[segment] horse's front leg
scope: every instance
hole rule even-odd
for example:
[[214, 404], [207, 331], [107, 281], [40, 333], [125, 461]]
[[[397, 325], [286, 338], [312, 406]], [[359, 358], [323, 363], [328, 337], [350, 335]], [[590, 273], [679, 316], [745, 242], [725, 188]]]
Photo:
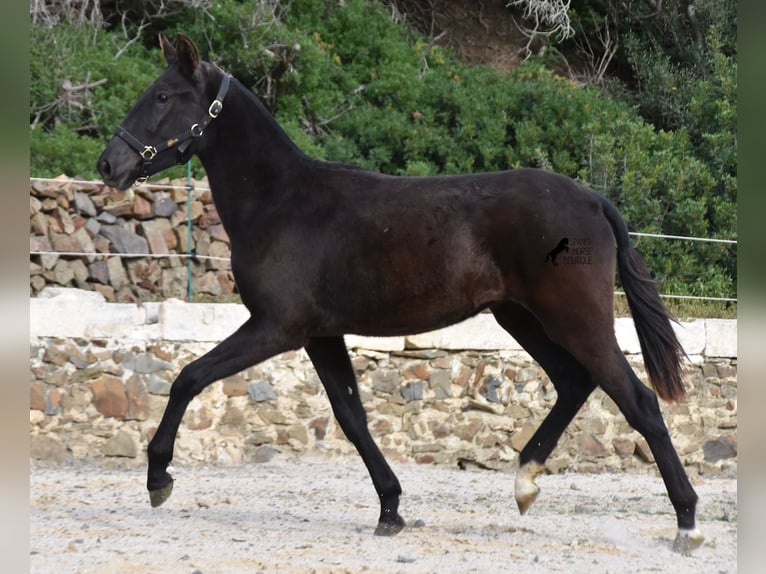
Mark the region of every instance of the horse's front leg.
[[261, 323], [257, 323], [251, 318], [234, 333], [203, 356], [184, 367], [171, 386], [169, 398], [161, 421], [154, 436], [147, 447], [148, 463], [147, 486], [152, 507], [158, 507], [171, 495], [174, 480], [166, 470], [173, 457], [175, 438], [186, 409], [191, 400], [206, 387], [214, 382], [237, 373], [281, 352], [300, 347], [302, 342], [291, 344], [290, 339], [279, 329], [270, 329]]
[[342, 336], [328, 338], [312, 338], [305, 348], [326, 390], [335, 416], [346, 436], [357, 449], [367, 468], [379, 497], [381, 508], [375, 535], [393, 535], [401, 531], [405, 524], [398, 512], [399, 500], [402, 491], [398, 480], [375, 443], [368, 429], [366, 415], [360, 399], [355, 375]]

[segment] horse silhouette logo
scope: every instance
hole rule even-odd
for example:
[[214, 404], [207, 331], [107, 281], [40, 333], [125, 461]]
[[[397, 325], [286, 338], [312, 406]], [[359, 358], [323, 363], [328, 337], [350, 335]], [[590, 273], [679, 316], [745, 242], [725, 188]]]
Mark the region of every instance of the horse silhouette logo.
[[559, 241], [559, 242], [554, 249], [547, 253], [544, 263], [550, 261], [554, 266], [558, 266], [558, 263], [556, 261], [557, 256], [562, 252], [569, 252], [569, 240], [566, 236]]

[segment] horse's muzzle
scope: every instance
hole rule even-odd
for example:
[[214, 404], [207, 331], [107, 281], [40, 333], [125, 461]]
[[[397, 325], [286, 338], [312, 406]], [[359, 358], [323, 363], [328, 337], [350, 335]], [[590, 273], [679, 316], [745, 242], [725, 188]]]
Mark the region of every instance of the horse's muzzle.
[[121, 143], [116, 143], [113, 139], [107, 146], [97, 161], [96, 167], [104, 182], [107, 186], [121, 190], [125, 190], [129, 187], [136, 181], [139, 167], [135, 155], [128, 148], [123, 154], [119, 149]]

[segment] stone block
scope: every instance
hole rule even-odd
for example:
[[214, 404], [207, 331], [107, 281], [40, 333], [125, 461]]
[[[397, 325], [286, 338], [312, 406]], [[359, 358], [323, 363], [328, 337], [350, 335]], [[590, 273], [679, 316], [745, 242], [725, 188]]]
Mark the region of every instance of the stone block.
[[99, 293], [75, 289], [62, 289], [47, 287], [37, 297], [30, 299], [30, 336], [67, 337], [83, 337], [91, 316], [97, 316], [102, 310], [105, 305], [104, 297]]
[[51, 233], [51, 245], [53, 250], [57, 252], [68, 253], [81, 253], [82, 249], [76, 240], [69, 234]]
[[221, 420], [221, 424], [230, 426], [239, 431], [244, 432], [247, 425], [244, 413], [240, 408], [229, 404]]
[[162, 338], [169, 341], [181, 341], [190, 340], [219, 342], [231, 334], [243, 324], [249, 317], [249, 313], [244, 305], [234, 304], [189, 304], [177, 299], [173, 299], [164, 302], [161, 306], [159, 316]]
[[472, 442], [484, 426], [484, 423], [481, 416], [473, 416], [468, 418], [465, 421], [453, 426], [453, 434], [458, 437], [458, 438], [467, 442]]
[[590, 433], [581, 433], [578, 437], [577, 444], [578, 442], [578, 448], [581, 453], [587, 457], [592, 458], [603, 458], [608, 456], [609, 452], [601, 442], [600, 440]]
[[43, 354], [42, 358], [44, 362], [53, 364], [59, 366], [65, 365], [68, 359], [66, 352], [60, 347], [51, 345], [46, 348]]
[[702, 446], [705, 460], [709, 462], [717, 462], [725, 459], [732, 458], [737, 456], [737, 443], [735, 437], [726, 436], [710, 440], [704, 442]]
[[402, 388], [401, 393], [404, 400], [408, 402], [423, 399], [423, 395], [425, 384], [423, 381], [410, 381]]
[[451, 429], [449, 425], [440, 421], [432, 420], [428, 422], [428, 426], [432, 433], [435, 439], [446, 438], [451, 435]]
[[157, 358], [153, 353], [147, 352], [135, 354], [131, 350], [123, 355], [122, 363], [125, 368], [141, 374], [148, 374], [157, 373], [163, 371], [173, 371], [173, 365], [167, 361]]
[[156, 217], [164, 217], [162, 218], [171, 217], [178, 210], [178, 206], [170, 194], [164, 191], [154, 193], [153, 210], [153, 215]]
[[127, 414], [128, 403], [125, 388], [121, 379], [110, 375], [103, 375], [90, 384], [90, 388], [93, 395], [93, 403], [98, 411], [105, 417], [111, 417], [121, 419]]
[[641, 350], [640, 345], [634, 324], [633, 319], [628, 317], [619, 317], [615, 319], [615, 324], [614, 328], [616, 337], [621, 350], [627, 354], [640, 354]]
[[622, 437], [617, 437], [612, 440], [612, 445], [615, 451], [620, 457], [624, 458], [632, 456], [635, 452], [636, 446], [635, 442], [631, 439]]
[[[95, 218], [91, 218], [86, 221], [84, 228], [92, 235], [97, 235], [100, 229], [101, 224]], [[95, 250], [95, 243], [94, 248]]]
[[146, 239], [137, 234], [117, 225], [102, 225], [99, 231], [100, 235], [107, 238], [110, 242], [116, 253], [126, 254], [133, 253], [144, 254], [148, 252], [148, 245]]
[[698, 355], [703, 353], [705, 348], [706, 336], [705, 320], [695, 320], [693, 321], [683, 322], [679, 324], [672, 323], [673, 328], [679, 340], [687, 355]]
[[158, 230], [150, 230], [145, 234], [149, 249], [152, 254], [166, 254], [170, 252], [169, 248], [165, 239], [165, 236], [163, 232]]
[[246, 387], [247, 393], [251, 400], [257, 402], [273, 401], [276, 400], [276, 395], [272, 386], [266, 381], [248, 382]]
[[70, 262], [70, 270], [73, 275], [73, 279], [74, 283], [77, 287], [82, 288], [87, 287], [88, 273], [87, 268], [84, 262], [79, 259], [75, 259]]
[[117, 221], [117, 216], [108, 211], [102, 211], [96, 218], [99, 223], [105, 225], [114, 225]]
[[214, 240], [211, 244], [208, 251], [208, 256], [216, 259], [207, 259], [205, 263], [206, 269], [217, 270], [226, 270], [230, 269], [230, 260], [231, 254], [228, 245], [220, 241]]
[[737, 357], [737, 324], [736, 320], [719, 319], [705, 319], [706, 339], [705, 353], [706, 357]]
[[348, 349], [362, 349], [386, 352], [400, 351], [405, 349], [405, 337], [366, 337], [354, 335], [347, 335], [343, 338]]
[[149, 394], [144, 383], [138, 377], [134, 376], [129, 379], [125, 385], [125, 389], [127, 400], [127, 411], [125, 415], [125, 420], [145, 420], [149, 417], [150, 409]]
[[126, 432], [122, 430], [118, 430], [113, 437], [109, 438], [102, 446], [102, 454], [109, 457], [120, 457], [135, 458], [137, 455], [137, 447], [133, 438]]
[[53, 213], [54, 218], [53, 221], [57, 221], [59, 223], [59, 227], [64, 234], [71, 235], [75, 231], [75, 227], [73, 223], [72, 219], [69, 213], [64, 208], [58, 207]]
[[385, 435], [391, 434], [393, 431], [393, 424], [389, 418], [379, 418], [370, 425], [370, 429], [373, 436], [379, 437]]
[[274, 458], [279, 451], [271, 447], [266, 445], [261, 446], [257, 447], [250, 458], [250, 461], [254, 463], [263, 463], [268, 462]]
[[69, 457], [69, 453], [66, 447], [57, 439], [48, 435], [31, 435], [29, 445], [29, 453], [31, 458], [39, 460], [43, 460], [51, 462], [55, 462], [60, 464], [65, 462]]
[[54, 265], [52, 280], [59, 285], [66, 286], [70, 285], [74, 278], [74, 274], [71, 266], [71, 262], [67, 260], [61, 259]]
[[76, 289], [68, 289], [58, 290], [47, 287], [39, 297], [30, 299], [30, 336], [41, 336], [83, 338], [119, 338], [129, 336], [133, 338], [150, 338], [156, 336], [152, 329], [139, 330], [145, 323], [145, 311], [133, 304], [107, 304], [103, 295], [99, 292]]
[[392, 394], [398, 392], [400, 379], [397, 372], [379, 370], [372, 373], [371, 381], [373, 390], [383, 393]]
[[217, 276], [214, 272], [210, 271], [199, 277], [194, 277], [192, 282], [193, 284], [193, 291], [196, 292], [206, 293], [215, 296], [220, 296], [222, 293], [222, 286]]
[[405, 337], [407, 348], [423, 349], [432, 348], [450, 350], [495, 350], [499, 349], [514, 350], [522, 350], [521, 346], [495, 321], [493, 315], [486, 313], [481, 313], [460, 323], [441, 329], [420, 334]]
[[224, 228], [222, 224], [214, 224], [209, 227], [208, 231], [210, 235], [213, 240], [221, 242], [227, 245], [230, 245], [230, 239]]
[[74, 206], [78, 213], [94, 218], [97, 216], [97, 212], [94, 203], [87, 194], [79, 191], [74, 191]]
[[242, 396], [247, 395], [247, 381], [242, 376], [238, 374], [223, 380], [222, 390], [225, 395], [229, 397]]
[[149, 375], [146, 385], [148, 393], [153, 395], [168, 396], [170, 393], [171, 383], [157, 375]]
[[162, 270], [161, 289], [162, 295], [167, 298], [186, 297], [188, 286], [188, 273], [186, 267], [176, 267]]
[[109, 283], [116, 291], [123, 287], [129, 285], [129, 280], [121, 258], [117, 257], [111, 257], [107, 259], [107, 266], [109, 278]]
[[202, 430], [210, 428], [212, 424], [212, 420], [208, 411], [204, 405], [201, 405], [196, 408], [191, 408], [187, 410], [183, 419], [184, 423], [189, 430]]
[[43, 236], [47, 236], [49, 226], [48, 222], [48, 218], [45, 214], [41, 213], [35, 213], [30, 219], [30, 224], [32, 232], [36, 235]]
[[429, 376], [429, 387], [434, 390], [436, 400], [437, 399], [452, 398], [451, 377], [451, 372], [445, 369], [441, 369], [432, 371]]
[[132, 214], [136, 219], [145, 220], [152, 217], [152, 203], [140, 194], [135, 194], [132, 206]]
[[291, 425], [287, 430], [288, 439], [299, 443], [303, 445], [308, 445], [309, 441], [308, 431], [304, 425], [300, 423], [296, 423]]
[[44, 412], [46, 410], [46, 406], [45, 385], [41, 382], [35, 381], [30, 384], [30, 391], [29, 406], [30, 410], [36, 410]]
[[329, 417], [317, 417], [309, 422], [308, 426], [313, 432], [316, 440], [320, 441], [324, 439], [326, 435], [329, 422]]

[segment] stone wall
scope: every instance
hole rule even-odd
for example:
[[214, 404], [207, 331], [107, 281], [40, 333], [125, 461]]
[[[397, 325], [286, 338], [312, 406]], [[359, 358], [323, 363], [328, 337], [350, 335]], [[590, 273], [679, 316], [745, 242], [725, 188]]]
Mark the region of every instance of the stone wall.
[[189, 253], [188, 219], [192, 220], [191, 239], [192, 251], [197, 256], [192, 262], [192, 290], [202, 297], [225, 297], [236, 291], [228, 259], [230, 255], [229, 239], [221, 224], [206, 181], [195, 181], [187, 194], [185, 180], [167, 181], [120, 191], [96, 183], [75, 182], [63, 176], [52, 182], [34, 181], [30, 188], [30, 288], [30, 295], [35, 296], [48, 286], [73, 287], [97, 291], [110, 301], [132, 302], [163, 297], [186, 297], [188, 285], [187, 259], [173, 255]]
[[[88, 458], [124, 464], [145, 464], [145, 449], [160, 419], [172, 381], [180, 368], [234, 330], [248, 314], [237, 304], [190, 304], [177, 300], [142, 305], [109, 303], [97, 293], [70, 289], [47, 289], [30, 302], [30, 415], [31, 457], [63, 462]], [[453, 327], [415, 336], [378, 339], [347, 336], [371, 432], [386, 455], [393, 460], [512, 469], [523, 446], [551, 408], [557, 395], [543, 370], [485, 313]], [[191, 402], [178, 436], [174, 460], [187, 463], [235, 464], [268, 460], [276, 454], [297, 455], [311, 451], [335, 455], [354, 453], [333, 418], [325, 393], [303, 350], [286, 353], [211, 386]], [[690, 396], [684, 404], [663, 406], [664, 415], [681, 458], [691, 473], [736, 476], [737, 426], [736, 321], [698, 320], [676, 326], [690, 359], [684, 379]], [[597, 389], [565, 433], [547, 465], [551, 472], [622, 470], [656, 472], [646, 443], [626, 422], [609, 398]], [[645, 376], [631, 319], [618, 319], [615, 328], [621, 345], [643, 381]]]

